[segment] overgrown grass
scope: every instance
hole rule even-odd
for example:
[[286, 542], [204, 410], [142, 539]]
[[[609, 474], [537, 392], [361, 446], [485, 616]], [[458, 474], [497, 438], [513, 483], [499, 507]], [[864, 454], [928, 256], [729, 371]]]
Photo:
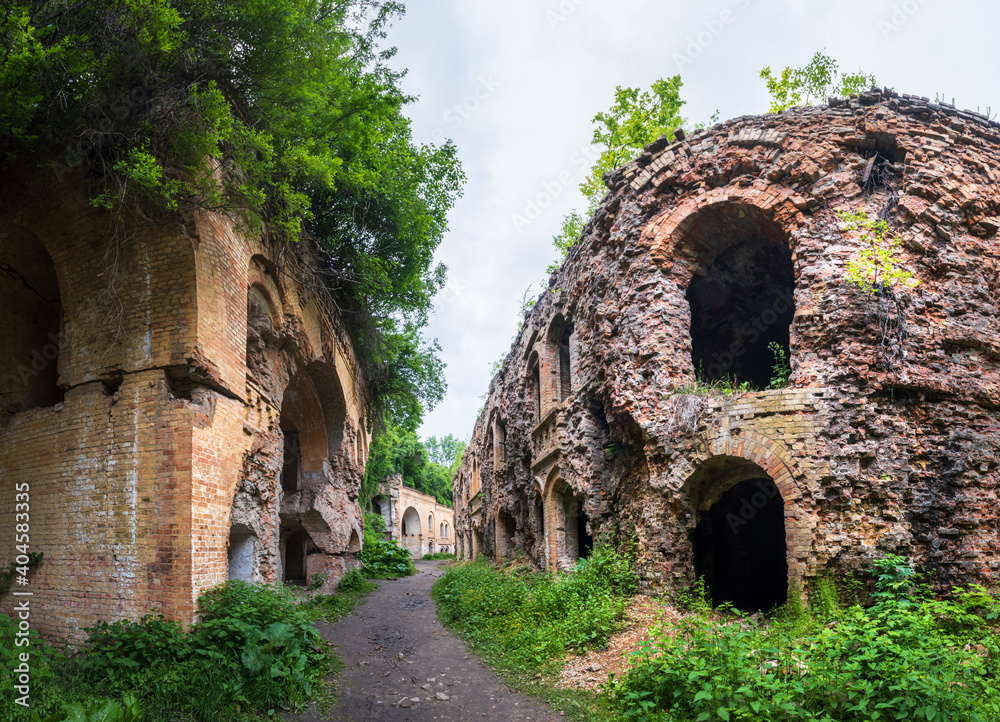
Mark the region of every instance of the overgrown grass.
[[[318, 596], [298, 605], [290, 591], [282, 587], [232, 582], [209, 591], [199, 601], [200, 621], [187, 629], [158, 615], [148, 615], [137, 621], [122, 620], [90, 627], [88, 640], [78, 653], [68, 658], [34, 637], [32, 647], [31, 714], [5, 702], [15, 697], [10, 671], [17, 663], [13, 621], [0, 614], [0, 681], [0, 720], [132, 722], [248, 721], [271, 718], [278, 710], [301, 707], [312, 696], [328, 696], [323, 681], [336, 661], [312, 624], [313, 619], [334, 619], [350, 612], [366, 587], [334, 596]], [[361, 576], [362, 585], [372, 585]]]
[[580, 562], [573, 573], [558, 576], [517, 566], [501, 570], [484, 561], [449, 568], [435, 586], [432, 593], [443, 622], [457, 631], [475, 651], [507, 678], [509, 683], [540, 696], [577, 719], [605, 719], [600, 702], [593, 695], [581, 691], [559, 690], [538, 685], [539, 678], [554, 675], [567, 651], [605, 647], [610, 636], [619, 629], [627, 599], [635, 593], [637, 582], [631, 557], [606, 546], [598, 546], [591, 558]]
[[442, 553], [438, 552], [440, 553], [427, 554], [422, 557], [423, 560], [454, 560], [456, 555], [449, 553]]
[[994, 722], [1000, 718], [1000, 646], [995, 627], [1000, 605], [981, 588], [954, 589], [951, 599], [936, 599], [899, 556], [877, 561], [875, 602], [866, 608], [856, 604], [843, 608], [828, 582], [814, 591], [815, 605], [809, 611], [794, 603], [774, 620], [759, 619], [733, 612], [721, 619], [704, 604], [695, 604], [692, 615], [660, 631], [641, 654], [636, 667], [610, 685], [611, 697], [624, 718], [687, 722], [746, 720], [813, 720], [821, 722], [861, 722], [889, 720], [925, 720], [937, 722]]

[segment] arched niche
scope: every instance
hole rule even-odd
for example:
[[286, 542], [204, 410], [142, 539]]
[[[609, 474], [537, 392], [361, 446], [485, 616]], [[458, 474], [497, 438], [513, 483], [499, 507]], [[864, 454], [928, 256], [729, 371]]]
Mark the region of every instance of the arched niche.
[[572, 379], [572, 366], [571, 339], [573, 331], [573, 325], [560, 314], [556, 314], [553, 318], [548, 330], [547, 336], [553, 367], [555, 399], [560, 402], [566, 399], [571, 395], [573, 386]]
[[343, 386], [336, 369], [333, 365], [323, 362], [315, 362], [307, 366], [306, 370], [312, 382], [322, 408], [329, 451], [331, 455], [337, 453], [341, 448], [343, 442], [347, 413], [346, 399]]
[[795, 277], [789, 236], [766, 212], [753, 204], [733, 202], [712, 204], [685, 220], [676, 252], [691, 260], [692, 271], [685, 293], [690, 309], [690, 333], [693, 369], [697, 377], [707, 382], [728, 378], [738, 383], [749, 382], [754, 388], [767, 389], [774, 374], [775, 357], [770, 345], [777, 344], [790, 359], [790, 327], [795, 313], [794, 300]]
[[5, 225], [0, 230], [0, 314], [0, 415], [17, 413], [25, 410], [52, 406], [63, 401], [63, 391], [59, 386], [59, 356], [62, 344], [62, 303], [55, 266], [44, 246], [35, 235], [17, 225]]
[[228, 580], [255, 581], [255, 553], [257, 542], [256, 534], [247, 526], [242, 524], [232, 524], [229, 539], [229, 547], [227, 555], [228, 567]]
[[[325, 474], [325, 466], [330, 454], [328, 444], [327, 426], [323, 409], [311, 376], [300, 371], [290, 381], [283, 395], [279, 420], [279, 424], [285, 435], [285, 460], [288, 464], [293, 461], [298, 465], [300, 478], [303, 483], [315, 478], [323, 478]], [[289, 454], [297, 454], [298, 458], [292, 459]]]

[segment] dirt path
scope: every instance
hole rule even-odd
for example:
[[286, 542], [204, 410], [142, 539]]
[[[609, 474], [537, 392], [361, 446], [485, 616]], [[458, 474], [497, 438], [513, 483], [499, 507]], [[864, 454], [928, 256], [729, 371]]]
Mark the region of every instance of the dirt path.
[[492, 720], [555, 721], [559, 715], [532, 698], [512, 691], [489, 669], [469, 654], [465, 644], [442, 626], [429, 592], [442, 573], [441, 562], [417, 561], [417, 575], [403, 579], [379, 582], [380, 588], [359, 605], [354, 614], [334, 624], [321, 622], [317, 625], [323, 637], [335, 645], [346, 666], [340, 676], [341, 699], [333, 714], [325, 718], [312, 708], [306, 715], [286, 717], [291, 722], [316, 722], [329, 719], [348, 722], [451, 720], [456, 722], [486, 718]]

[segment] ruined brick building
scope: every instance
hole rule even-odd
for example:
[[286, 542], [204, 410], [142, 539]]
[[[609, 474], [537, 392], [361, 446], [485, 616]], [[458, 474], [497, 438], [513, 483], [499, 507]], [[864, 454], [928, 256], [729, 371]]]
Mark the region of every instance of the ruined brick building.
[[371, 500], [371, 511], [381, 516], [386, 524], [386, 538], [397, 542], [404, 548], [409, 550], [414, 559], [421, 559], [424, 555], [438, 553], [451, 554], [455, 552], [454, 513], [452, 508], [438, 502], [435, 497], [404, 485], [402, 475], [397, 473], [389, 476], [380, 483], [378, 494]]
[[[1000, 217], [1000, 125], [979, 114], [875, 89], [856, 98], [764, 116], [738, 118], [672, 141], [661, 137], [637, 159], [606, 177], [610, 192], [531, 312], [491, 387], [456, 480], [456, 523], [460, 553], [504, 558], [519, 550], [549, 568], [566, 567], [590, 550], [594, 537], [613, 526], [636, 537], [643, 591], [669, 592], [703, 575], [715, 601], [729, 600], [745, 608], [769, 608], [820, 574], [863, 568], [877, 553], [899, 552], [930, 568], [939, 582], [995, 582], [1000, 556], [997, 489], [1000, 440], [1000, 353], [998, 252]], [[911, 290], [868, 294], [846, 282], [846, 265], [863, 246], [858, 232], [848, 230], [838, 213], [859, 210], [888, 220], [901, 241], [896, 260], [921, 282]], [[775, 361], [769, 343], [790, 353], [791, 375], [787, 388], [725, 393], [699, 385], [729, 377], [768, 389]]]
[[[15, 558], [15, 485], [30, 485], [30, 544], [45, 557], [31, 577], [33, 627], [51, 638], [78, 641], [81, 629], [100, 619], [134, 618], [154, 608], [177, 620], [191, 621], [199, 593], [230, 578], [258, 581], [298, 580], [321, 571], [334, 579], [353, 563], [363, 535], [357, 496], [367, 456], [366, 393], [347, 334], [311, 271], [315, 260], [308, 244], [281, 245], [237, 229], [229, 219], [207, 213], [116, 230], [107, 213], [91, 206], [83, 180], [71, 173], [61, 181], [48, 171], [14, 173], [8, 168], [0, 187], [0, 473], [0, 566]], [[10, 594], [0, 600], [0, 609], [10, 613]]]

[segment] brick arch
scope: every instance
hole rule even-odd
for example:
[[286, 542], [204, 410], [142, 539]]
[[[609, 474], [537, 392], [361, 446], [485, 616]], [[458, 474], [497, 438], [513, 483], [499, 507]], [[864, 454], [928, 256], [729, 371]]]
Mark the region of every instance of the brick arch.
[[732, 185], [712, 190], [703, 196], [687, 200], [658, 216], [643, 229], [640, 238], [640, 245], [648, 246], [653, 262], [668, 274], [687, 279], [693, 274], [696, 257], [685, 246], [685, 236], [693, 227], [699, 215], [708, 210], [726, 205], [745, 206], [756, 209], [785, 232], [793, 240], [798, 228], [804, 225], [806, 219], [799, 207], [805, 207], [805, 201], [790, 189], [781, 187], [760, 188], [755, 185], [746, 188]]
[[790, 591], [796, 583], [800, 590], [805, 588], [805, 578], [811, 559], [814, 533], [817, 523], [798, 480], [802, 475], [787, 448], [779, 442], [751, 432], [735, 434], [721, 434], [709, 442], [702, 451], [671, 470], [666, 483], [668, 488], [678, 490], [689, 507], [688, 528], [694, 529], [699, 509], [706, 508], [724, 492], [742, 480], [737, 473], [710, 490], [695, 488], [697, 474], [709, 463], [730, 459], [758, 469], [773, 480], [783, 501]]

